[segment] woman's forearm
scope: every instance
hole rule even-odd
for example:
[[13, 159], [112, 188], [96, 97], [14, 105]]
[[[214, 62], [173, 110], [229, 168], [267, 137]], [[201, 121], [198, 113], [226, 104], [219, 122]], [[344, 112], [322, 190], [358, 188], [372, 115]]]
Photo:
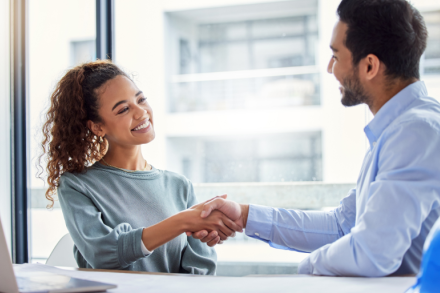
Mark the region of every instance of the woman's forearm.
[[181, 212], [166, 219], [156, 224], [149, 227], [143, 229], [142, 236], [142, 240], [146, 248], [151, 251], [170, 241], [181, 234], [185, 232], [185, 227], [187, 227], [185, 219], [185, 213]]

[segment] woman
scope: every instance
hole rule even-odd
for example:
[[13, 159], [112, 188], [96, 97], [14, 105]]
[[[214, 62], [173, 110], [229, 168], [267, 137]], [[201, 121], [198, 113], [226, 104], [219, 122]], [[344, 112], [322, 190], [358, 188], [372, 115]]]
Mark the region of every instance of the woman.
[[216, 256], [215, 250], [183, 233], [203, 230], [212, 231], [208, 236], [213, 239], [208, 243], [211, 247], [241, 228], [219, 212], [205, 220], [200, 217], [200, 206], [191, 207], [197, 203], [192, 185], [184, 176], [154, 168], [142, 156], [141, 145], [151, 142], [155, 138], [153, 113], [144, 95], [124, 72], [109, 61], [97, 61], [78, 66], [70, 70], [59, 82], [51, 98], [51, 104], [43, 128], [44, 140], [42, 144], [44, 154], [48, 159], [47, 167], [49, 188], [46, 193], [46, 198], [53, 202], [53, 197], [57, 191], [67, 227], [75, 243], [74, 254], [80, 268], [118, 269], [157, 272], [203, 274], [215, 274]]

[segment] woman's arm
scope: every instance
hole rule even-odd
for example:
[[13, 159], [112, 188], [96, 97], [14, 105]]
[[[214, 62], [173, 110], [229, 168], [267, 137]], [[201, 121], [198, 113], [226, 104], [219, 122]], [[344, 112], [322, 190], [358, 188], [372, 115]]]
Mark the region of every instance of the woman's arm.
[[234, 235], [235, 231], [241, 230], [240, 227], [222, 213], [217, 211], [212, 213], [209, 217], [202, 219], [200, 215], [202, 210], [203, 206], [185, 210], [158, 223], [149, 227], [143, 229], [142, 236], [142, 240], [146, 248], [151, 251], [166, 243], [183, 233], [188, 231], [193, 232], [202, 230], [206, 230], [209, 232], [216, 231], [222, 240], [226, 240], [229, 237]]

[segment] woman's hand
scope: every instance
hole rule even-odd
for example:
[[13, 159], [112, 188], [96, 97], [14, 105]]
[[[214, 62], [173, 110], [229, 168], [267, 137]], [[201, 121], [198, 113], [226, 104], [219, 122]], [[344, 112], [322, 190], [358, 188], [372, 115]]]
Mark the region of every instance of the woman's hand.
[[[234, 231], [243, 232], [244, 222], [240, 211], [240, 205], [234, 202], [229, 202], [229, 200], [227, 205], [223, 205], [227, 197], [226, 193], [225, 195], [217, 196], [206, 201], [198, 204], [190, 208], [197, 210], [202, 210], [201, 215], [202, 219], [208, 217], [211, 213], [212, 209], [209, 209], [210, 206], [215, 203], [215, 209], [219, 209], [229, 220], [233, 219], [233, 222], [241, 228]], [[186, 232], [187, 236], [192, 236], [196, 239], [198, 239], [205, 243], [209, 246], [214, 246], [217, 244], [222, 244], [224, 239], [219, 236], [217, 231], [200, 230], [194, 233], [192, 232]], [[233, 206], [232, 207], [231, 203], [236, 205]], [[233, 236], [230, 237], [235, 237], [235, 232]]]
[[202, 218], [201, 213], [204, 207], [203, 203], [202, 203], [172, 216], [152, 226], [143, 229], [142, 236], [142, 240], [146, 248], [151, 251], [164, 244], [186, 231], [196, 232], [197, 231], [206, 231], [206, 235], [214, 235], [214, 238], [209, 241], [202, 241], [208, 243], [209, 246], [213, 246], [220, 241], [225, 240], [229, 237], [235, 237], [235, 231], [242, 231], [241, 226], [237, 224], [219, 211], [213, 211], [209, 216]]
[[[221, 196], [217, 196], [211, 199], [197, 205], [193, 207], [198, 209], [202, 207], [201, 217], [204, 218], [210, 215], [213, 210], [219, 210], [224, 214], [230, 219], [234, 220], [234, 222], [242, 228], [245, 228], [247, 217], [248, 205], [241, 205], [232, 201], [226, 201], [227, 195], [223, 195]], [[205, 229], [194, 233], [188, 231], [186, 234], [195, 238], [201, 240], [201, 242], [208, 243], [209, 246], [214, 246], [217, 244], [222, 244], [223, 241], [221, 241], [214, 231], [209, 233]], [[242, 232], [242, 229], [241, 230], [238, 232]]]
[[242, 231], [242, 227], [230, 219], [220, 211], [214, 211], [207, 217], [203, 219], [200, 215], [203, 209], [203, 205], [197, 205], [189, 209], [182, 212], [182, 217], [187, 231], [195, 232], [198, 231], [215, 232], [214, 236], [216, 233], [220, 240], [225, 240], [229, 237], [234, 237], [236, 231]]

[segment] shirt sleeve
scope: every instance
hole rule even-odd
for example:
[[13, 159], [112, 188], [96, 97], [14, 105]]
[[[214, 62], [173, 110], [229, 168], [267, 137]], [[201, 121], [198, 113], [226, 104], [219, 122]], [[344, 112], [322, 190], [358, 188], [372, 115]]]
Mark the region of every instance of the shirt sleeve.
[[355, 222], [356, 189], [352, 189], [346, 197], [341, 202], [340, 206], [336, 209], [330, 212], [316, 211], [305, 211], [289, 209], [290, 210], [254, 205], [250, 205], [246, 229], [245, 232], [247, 236], [263, 241], [275, 248], [303, 252], [310, 252], [322, 246], [335, 241], [350, 231]]
[[[181, 266], [182, 272], [191, 274], [208, 275], [215, 275], [216, 270], [217, 256], [214, 248], [210, 247], [205, 243], [193, 238], [190, 235], [187, 239], [187, 244], [185, 248], [182, 253]], [[197, 202], [193, 187], [190, 181], [189, 183], [188, 200], [187, 208], [189, 208], [198, 203]]]
[[411, 245], [412, 240], [420, 234], [421, 227], [431, 210], [439, 207], [440, 173], [438, 169], [440, 165], [440, 136], [436, 130], [425, 122], [419, 121], [402, 125], [391, 130], [383, 140], [382, 144], [377, 144], [380, 150], [376, 159], [378, 168], [375, 180], [370, 184], [368, 198], [364, 212], [358, 216], [358, 220], [351, 232], [338, 240], [315, 251], [299, 265], [299, 273], [303, 273], [323, 275], [341, 275], [379, 277], [388, 275], [396, 271], [400, 267], [404, 255]]
[[[78, 250], [87, 263], [93, 268], [106, 269], [125, 269], [137, 260], [145, 256], [139, 243], [142, 241], [142, 232], [143, 228], [133, 229], [129, 223], [122, 223], [113, 228], [108, 226], [103, 222], [101, 213], [86, 194], [85, 190], [80, 182], [71, 174], [64, 174], [61, 178], [59, 187], [57, 191], [67, 228]], [[77, 261], [80, 266], [84, 264], [82, 259], [77, 258]]]

